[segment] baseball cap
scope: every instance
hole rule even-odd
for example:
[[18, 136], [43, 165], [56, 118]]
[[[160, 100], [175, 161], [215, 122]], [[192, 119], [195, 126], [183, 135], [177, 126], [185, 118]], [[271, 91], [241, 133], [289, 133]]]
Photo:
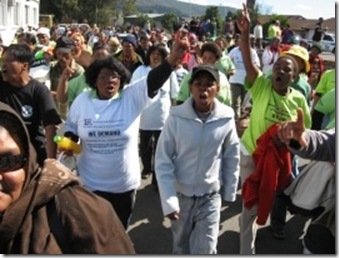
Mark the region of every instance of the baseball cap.
[[303, 47], [298, 45], [293, 45], [289, 48], [290, 49], [281, 53], [281, 56], [289, 55], [296, 56], [300, 58], [304, 61], [305, 65], [305, 70], [307, 74], [310, 70], [309, 58], [309, 54], [306, 48]]
[[62, 51], [68, 53], [74, 48], [75, 44], [74, 45], [74, 40], [68, 37], [64, 36], [60, 37], [59, 37], [56, 42], [55, 51], [57, 50]]
[[201, 64], [203, 65], [199, 65], [193, 68], [192, 71], [191, 81], [195, 80], [197, 77], [201, 72], [205, 72], [209, 73], [218, 84], [219, 84], [219, 73], [216, 67], [212, 65], [208, 64]]

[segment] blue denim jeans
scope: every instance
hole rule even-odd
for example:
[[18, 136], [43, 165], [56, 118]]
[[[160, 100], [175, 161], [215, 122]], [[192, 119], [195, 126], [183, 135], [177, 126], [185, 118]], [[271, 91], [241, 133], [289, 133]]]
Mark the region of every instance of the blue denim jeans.
[[[270, 224], [273, 229], [284, 229], [286, 222], [287, 208], [284, 202], [278, 197], [276, 197], [274, 203], [270, 216], [271, 220]], [[295, 155], [291, 154], [292, 164], [292, 180], [296, 178], [299, 173], [298, 164], [298, 157]]]
[[221, 197], [219, 193], [209, 194], [199, 197], [190, 197], [177, 193], [180, 208], [179, 219], [175, 221], [171, 221], [171, 226], [173, 238], [173, 254], [217, 254], [217, 245], [219, 229], [221, 206]]

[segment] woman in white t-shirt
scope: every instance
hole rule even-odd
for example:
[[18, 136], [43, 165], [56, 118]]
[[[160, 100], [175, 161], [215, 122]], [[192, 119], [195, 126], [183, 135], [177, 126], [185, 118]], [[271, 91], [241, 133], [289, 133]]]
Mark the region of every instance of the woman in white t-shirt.
[[[156, 179], [154, 172], [154, 164], [151, 163], [154, 159], [156, 145], [162, 129], [169, 114], [172, 103], [176, 98], [179, 88], [176, 73], [173, 71], [167, 81], [163, 84], [158, 93], [150, 105], [145, 109], [143, 111], [140, 118], [140, 128], [139, 132], [140, 138], [140, 155], [143, 167], [141, 175], [145, 179], [152, 174], [152, 185], [157, 186]], [[150, 71], [160, 65], [167, 56], [168, 54], [167, 49], [160, 45], [154, 45], [149, 48], [146, 57], [145, 64], [139, 67], [133, 72], [131, 81], [132, 83], [143, 77], [147, 76]]]
[[163, 84], [167, 81], [176, 65], [184, 56], [188, 48], [188, 39], [179, 31], [176, 38], [175, 44], [170, 55], [158, 67], [151, 70], [147, 75], [136, 81], [128, 84], [130, 73], [118, 59], [110, 57], [94, 61], [85, 72], [86, 81], [92, 90], [81, 93], [73, 102], [66, 123], [66, 133], [79, 136], [81, 142], [82, 150], [77, 161], [79, 175], [85, 187], [109, 201], [114, 208], [123, 225], [127, 229], [134, 205], [136, 193], [141, 181], [138, 148], [138, 135], [140, 116], [142, 112], [158, 93]]
[[[238, 38], [237, 46], [230, 51], [228, 55], [231, 59], [235, 67], [235, 72], [229, 79], [231, 86], [232, 102], [232, 106], [235, 113], [235, 119], [237, 120], [241, 115], [241, 107], [244, 101], [246, 93], [246, 89], [244, 87], [246, 72], [242, 55], [241, 46], [240, 48], [239, 41], [242, 39]], [[254, 63], [257, 67], [260, 67], [260, 60], [258, 55], [256, 51], [251, 47], [251, 53], [252, 59]]]

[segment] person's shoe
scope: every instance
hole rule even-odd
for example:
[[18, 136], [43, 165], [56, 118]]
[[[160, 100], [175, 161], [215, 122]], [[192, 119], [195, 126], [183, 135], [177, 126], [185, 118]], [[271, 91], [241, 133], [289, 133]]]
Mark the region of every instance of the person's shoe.
[[286, 235], [284, 229], [278, 228], [273, 228], [271, 227], [273, 235], [276, 239], [282, 240], [286, 238]]

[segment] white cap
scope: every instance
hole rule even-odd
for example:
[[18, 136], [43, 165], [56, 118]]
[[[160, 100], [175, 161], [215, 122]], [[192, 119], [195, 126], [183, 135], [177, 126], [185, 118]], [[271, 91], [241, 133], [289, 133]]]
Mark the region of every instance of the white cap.
[[45, 27], [42, 27], [38, 29], [36, 35], [42, 34], [48, 36], [46, 37], [50, 38], [50, 29]]

